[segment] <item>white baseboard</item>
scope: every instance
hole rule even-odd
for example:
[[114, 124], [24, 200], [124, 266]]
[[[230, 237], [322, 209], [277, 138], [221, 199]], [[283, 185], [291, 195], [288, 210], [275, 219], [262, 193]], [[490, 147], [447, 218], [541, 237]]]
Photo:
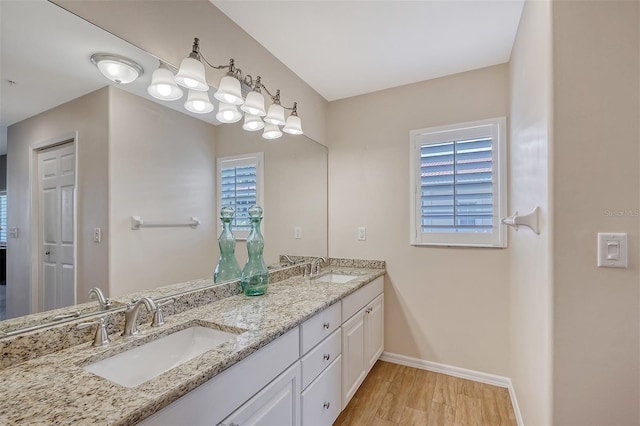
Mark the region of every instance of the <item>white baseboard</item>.
[[500, 387], [507, 388], [511, 398], [516, 419], [519, 426], [524, 425], [511, 379], [507, 377], [467, 369], [415, 358], [384, 351], [381, 356], [380, 360], [411, 367], [439, 373]]

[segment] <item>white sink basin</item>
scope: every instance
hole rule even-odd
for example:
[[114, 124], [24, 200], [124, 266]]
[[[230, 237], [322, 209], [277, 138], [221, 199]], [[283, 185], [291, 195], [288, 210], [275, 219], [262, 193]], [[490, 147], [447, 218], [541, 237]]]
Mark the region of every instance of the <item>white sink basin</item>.
[[345, 283], [357, 278], [357, 276], [341, 274], [331, 273], [329, 273], [329, 274], [321, 276], [317, 278], [317, 281], [323, 282], [336, 283]]
[[87, 365], [84, 369], [118, 384], [129, 388], [137, 386], [219, 345], [235, 338], [237, 334], [199, 326], [193, 326], [182, 330], [103, 360]]

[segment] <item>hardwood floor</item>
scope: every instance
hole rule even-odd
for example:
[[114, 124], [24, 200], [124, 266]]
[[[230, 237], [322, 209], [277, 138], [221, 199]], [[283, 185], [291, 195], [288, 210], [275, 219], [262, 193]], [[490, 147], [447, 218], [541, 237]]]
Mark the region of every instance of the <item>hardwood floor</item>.
[[359, 425], [373, 426], [412, 425], [479, 425], [486, 426], [517, 425], [509, 394], [507, 389], [386, 362], [378, 361], [345, 409], [340, 415], [334, 424], [346, 426]]

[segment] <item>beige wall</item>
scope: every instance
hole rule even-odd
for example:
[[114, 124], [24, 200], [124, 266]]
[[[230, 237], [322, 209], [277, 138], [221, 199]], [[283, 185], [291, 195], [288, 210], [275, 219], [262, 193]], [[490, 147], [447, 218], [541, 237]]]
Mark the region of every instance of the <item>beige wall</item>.
[[[304, 136], [295, 136], [284, 134], [282, 138], [275, 140], [264, 140], [259, 132], [246, 132], [241, 127], [241, 122], [234, 125], [221, 125], [216, 127], [216, 158], [259, 152], [264, 153], [264, 212], [262, 231], [265, 238], [264, 260], [268, 264], [275, 264], [279, 262], [279, 255], [286, 254], [309, 256], [327, 256], [327, 148], [320, 144]], [[246, 264], [247, 254], [245, 241], [237, 241], [236, 257], [241, 268]], [[302, 227], [302, 239], [294, 239], [294, 226]]]
[[[248, 74], [262, 76], [263, 82], [271, 91], [282, 89], [282, 105], [291, 106], [294, 101], [298, 101], [298, 109], [306, 135], [321, 143], [325, 143], [325, 120], [327, 101], [265, 49], [212, 4], [205, 0], [165, 0], [159, 1], [137, 0], [93, 1], [79, 0], [56, 0], [55, 2], [112, 33], [177, 66], [184, 57], [190, 52], [194, 37], [200, 38], [201, 50], [205, 57], [215, 65], [226, 65], [230, 58], [234, 58], [238, 67]], [[207, 68], [209, 83], [217, 86], [220, 75]]]
[[[508, 321], [509, 277], [508, 250], [500, 249], [413, 247], [409, 243], [409, 130], [508, 115], [508, 67], [504, 64], [329, 103], [328, 125], [329, 161], [329, 256], [334, 257], [386, 259], [388, 272], [385, 285], [385, 351], [407, 356], [502, 375], [509, 375]], [[367, 227], [367, 241], [357, 241], [357, 229], [360, 225]]]
[[510, 342], [511, 376], [524, 423], [528, 425], [550, 425], [552, 421], [552, 295], [553, 291], [552, 270], [552, 217], [550, 164], [552, 83], [551, 72], [551, 5], [549, 1], [527, 1], [524, 7], [509, 65], [510, 83], [510, 101], [509, 198], [510, 210], [528, 214], [536, 205], [540, 207], [540, 236], [527, 229], [509, 230], [510, 298]]
[[[640, 370], [640, 332], [638, 240], [640, 224], [637, 212], [640, 206], [639, 143], [640, 90], [639, 83], [639, 3], [635, 1], [605, 1], [571, 2], [558, 1], [553, 3], [554, 140], [554, 366], [554, 424], [592, 425], [640, 423]], [[629, 240], [629, 269], [596, 268], [596, 236], [597, 232], [627, 232]]]
[[[109, 252], [110, 294], [119, 295], [193, 279], [212, 276], [218, 256], [216, 228], [216, 216], [214, 212], [215, 176], [215, 157], [214, 153], [215, 127], [211, 125], [115, 88], [109, 87], [109, 174], [110, 178], [109, 195], [110, 248]], [[131, 230], [131, 217], [135, 215], [148, 222], [185, 223], [192, 215], [201, 221], [199, 228], [171, 228]]]
[[19, 227], [19, 239], [8, 238], [7, 263], [7, 312], [9, 318], [30, 313], [30, 295], [31, 269], [35, 254], [31, 247], [32, 232], [30, 218], [30, 171], [29, 158], [32, 152], [30, 145], [44, 142], [77, 132], [76, 151], [78, 158], [77, 189], [77, 295], [79, 303], [86, 301], [89, 288], [97, 286], [107, 290], [108, 276], [107, 259], [109, 240], [97, 244], [93, 242], [93, 228], [101, 227], [105, 235], [108, 231], [107, 212], [107, 196], [108, 94], [107, 89], [101, 89], [13, 125], [8, 128], [7, 178], [8, 188], [8, 227]]

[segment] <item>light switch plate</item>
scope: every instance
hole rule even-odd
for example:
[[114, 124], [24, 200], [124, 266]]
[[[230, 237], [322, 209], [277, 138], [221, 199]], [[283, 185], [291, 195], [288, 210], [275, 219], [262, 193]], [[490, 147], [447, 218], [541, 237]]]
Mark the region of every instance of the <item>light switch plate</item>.
[[358, 230], [358, 240], [361, 241], [365, 241], [366, 239], [366, 227], [359, 227]]
[[628, 264], [627, 235], [626, 233], [597, 233], [597, 246], [598, 250], [597, 267], [623, 268], [627, 268]]

